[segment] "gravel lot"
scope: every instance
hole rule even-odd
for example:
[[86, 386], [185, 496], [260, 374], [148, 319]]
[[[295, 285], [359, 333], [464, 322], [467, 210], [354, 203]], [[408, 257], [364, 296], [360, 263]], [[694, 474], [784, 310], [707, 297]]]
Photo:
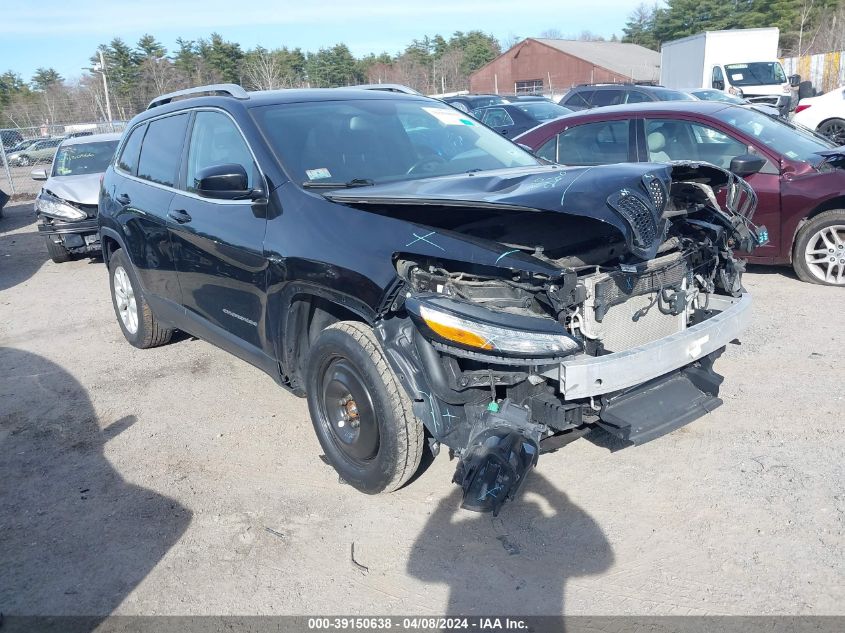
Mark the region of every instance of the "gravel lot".
[[0, 225], [0, 610], [8, 614], [438, 614], [446, 611], [473, 614], [845, 614], [845, 467], [845, 365], [843, 361], [845, 291], [799, 283], [789, 271], [757, 268], [745, 277], [756, 303], [754, 321], [741, 346], [731, 346], [716, 367], [726, 378], [721, 409], [647, 446], [621, 450], [598, 433], [541, 458], [520, 502], [507, 505], [498, 519], [458, 510], [459, 490], [450, 481], [454, 466], [443, 453], [412, 484], [389, 496], [367, 497], [342, 484], [322, 460], [304, 402], [282, 390], [261, 372], [202, 341], [185, 337], [157, 350], [139, 351], [126, 344], [115, 321], [102, 262], [81, 260], [58, 266], [49, 261], [29, 204], [8, 207]]

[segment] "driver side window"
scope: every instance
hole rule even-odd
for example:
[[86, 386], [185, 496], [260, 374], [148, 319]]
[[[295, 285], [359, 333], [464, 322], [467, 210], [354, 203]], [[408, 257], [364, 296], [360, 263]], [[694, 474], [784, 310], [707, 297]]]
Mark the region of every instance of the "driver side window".
[[185, 184], [188, 191], [195, 192], [197, 185], [197, 173], [210, 166], [226, 164], [241, 164], [248, 175], [248, 187], [253, 188], [257, 171], [247, 144], [238, 129], [229, 117], [219, 112], [209, 111], [198, 111], [195, 117], [188, 155]]

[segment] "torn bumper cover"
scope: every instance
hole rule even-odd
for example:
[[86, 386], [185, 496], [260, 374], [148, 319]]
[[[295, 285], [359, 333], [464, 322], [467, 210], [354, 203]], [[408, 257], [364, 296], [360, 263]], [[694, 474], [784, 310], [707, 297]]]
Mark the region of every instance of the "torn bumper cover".
[[565, 359], [553, 370], [545, 372], [544, 376], [558, 382], [561, 394], [568, 400], [597, 396], [623, 390], [646, 382], [654, 378], [670, 373], [722, 348], [738, 337], [747, 326], [751, 317], [751, 296], [745, 292], [739, 298], [717, 295], [711, 296], [709, 308], [715, 313], [705, 320], [676, 333], [632, 349], [597, 357], [580, 355]]

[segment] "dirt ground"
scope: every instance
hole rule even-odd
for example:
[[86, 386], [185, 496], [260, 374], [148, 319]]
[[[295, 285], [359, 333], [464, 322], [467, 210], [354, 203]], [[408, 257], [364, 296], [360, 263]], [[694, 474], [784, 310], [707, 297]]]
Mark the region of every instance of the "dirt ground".
[[390, 496], [366, 496], [341, 483], [323, 460], [303, 401], [282, 390], [266, 375], [200, 340], [183, 337], [162, 348], [142, 352], [125, 343], [112, 311], [103, 263], [87, 260], [53, 265], [36, 230], [30, 204], [7, 207], [0, 228], [0, 610], [7, 614], [472, 614], [845, 614], [845, 436], [844, 291], [800, 283], [789, 271], [755, 268], [745, 278], [755, 300], [755, 320], [739, 346], [731, 346], [715, 368], [725, 375], [722, 408], [678, 431], [642, 447], [619, 449], [598, 433], [541, 458], [520, 501], [506, 506], [498, 518], [460, 511], [458, 488], [449, 482], [455, 465], [442, 453], [414, 482]]

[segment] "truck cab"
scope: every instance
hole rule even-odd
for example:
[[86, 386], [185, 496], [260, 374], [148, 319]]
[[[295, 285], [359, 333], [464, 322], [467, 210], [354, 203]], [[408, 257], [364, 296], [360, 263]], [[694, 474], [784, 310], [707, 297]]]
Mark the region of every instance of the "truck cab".
[[712, 66], [711, 75], [711, 88], [727, 92], [738, 97], [743, 98], [755, 103], [763, 103], [781, 108], [790, 105], [792, 88], [779, 61], [758, 61], [735, 63], [719, 63]]

